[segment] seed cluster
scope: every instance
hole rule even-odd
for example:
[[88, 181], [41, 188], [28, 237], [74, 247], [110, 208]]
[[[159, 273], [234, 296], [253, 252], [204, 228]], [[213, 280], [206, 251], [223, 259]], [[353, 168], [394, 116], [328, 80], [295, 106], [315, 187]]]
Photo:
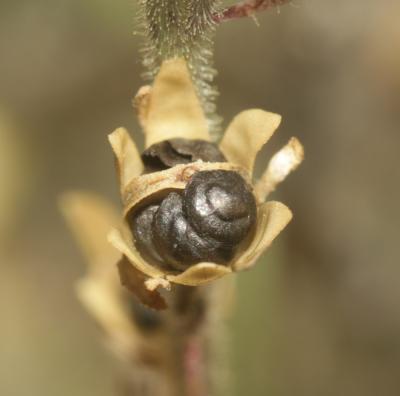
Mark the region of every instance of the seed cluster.
[[[239, 244], [246, 238], [256, 221], [256, 203], [250, 187], [237, 172], [224, 170], [200, 171], [194, 174], [183, 191], [170, 192], [160, 203], [150, 205], [128, 217], [128, 222], [133, 234], [136, 246], [145, 259], [180, 270], [199, 262], [213, 262], [225, 265], [232, 259]], [[174, 139], [174, 141], [165, 141], [152, 146], [143, 153], [142, 157], [146, 166], [152, 169], [171, 167], [179, 163], [187, 163], [197, 159], [206, 160], [212, 162], [224, 160], [223, 156], [215, 145], [204, 141], [191, 141], [184, 139]]]

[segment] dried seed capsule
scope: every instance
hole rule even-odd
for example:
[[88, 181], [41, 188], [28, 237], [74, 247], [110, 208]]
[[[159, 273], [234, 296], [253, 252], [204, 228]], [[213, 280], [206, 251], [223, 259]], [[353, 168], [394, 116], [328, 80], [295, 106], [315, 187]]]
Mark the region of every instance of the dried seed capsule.
[[182, 193], [172, 192], [167, 195], [159, 205], [151, 205], [131, 217], [128, 221], [133, 233], [136, 245], [143, 256], [150, 259], [157, 264], [168, 264], [173, 268], [182, 270], [198, 262], [213, 262], [221, 264], [226, 264], [232, 259], [238, 245], [248, 234], [256, 221], [256, 202], [250, 188], [242, 177], [237, 172], [220, 170], [198, 172], [194, 175]]
[[167, 169], [179, 164], [184, 164], [200, 160], [207, 162], [226, 162], [225, 158], [216, 145], [207, 141], [201, 140], [193, 140], [181, 138], [167, 140], [154, 144], [144, 151], [142, 155], [142, 159], [148, 171], [152, 172]]

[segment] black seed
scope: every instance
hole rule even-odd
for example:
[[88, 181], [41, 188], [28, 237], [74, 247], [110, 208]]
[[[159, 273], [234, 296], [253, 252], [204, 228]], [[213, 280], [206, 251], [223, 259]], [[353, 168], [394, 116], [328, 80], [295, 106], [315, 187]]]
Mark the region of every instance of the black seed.
[[152, 224], [154, 216], [158, 208], [158, 205], [150, 205], [138, 213], [132, 216], [128, 217], [128, 223], [132, 231], [135, 242], [137, 248], [145, 259], [152, 261], [162, 262], [161, 257], [157, 253], [157, 251], [153, 243], [152, 232]]
[[154, 218], [153, 225], [153, 233], [154, 243], [157, 248], [160, 255], [172, 266], [179, 269], [184, 268], [201, 261], [224, 262], [230, 259], [230, 252], [226, 252], [222, 247], [220, 242], [211, 238], [207, 238], [196, 233], [189, 221], [184, 217], [182, 197], [176, 193], [170, 193], [163, 201], [158, 210]]
[[198, 160], [202, 160], [205, 162], [226, 162], [226, 159], [216, 144], [209, 142], [201, 140], [192, 140], [179, 138], [168, 140], [171, 146], [179, 155], [184, 156], [188, 156], [191, 158], [191, 162]]
[[185, 203], [184, 210], [186, 215], [190, 220], [197, 232], [204, 236], [207, 236], [222, 241], [228, 245], [235, 245], [245, 237], [256, 220], [256, 203], [253, 195], [249, 187], [242, 177], [236, 172], [221, 170], [215, 170], [211, 171], [205, 171], [196, 173], [185, 188]]
[[154, 144], [144, 151], [142, 155], [142, 159], [148, 171], [157, 171], [164, 170], [179, 164], [185, 164], [200, 160], [207, 162], [226, 162], [226, 159], [215, 144], [202, 140], [192, 140], [180, 138], [167, 140]]

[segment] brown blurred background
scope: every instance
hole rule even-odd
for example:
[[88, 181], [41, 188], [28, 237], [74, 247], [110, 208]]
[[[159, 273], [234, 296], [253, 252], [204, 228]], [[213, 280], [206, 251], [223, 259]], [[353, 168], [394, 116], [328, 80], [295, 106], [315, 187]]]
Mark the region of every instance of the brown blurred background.
[[[284, 123], [259, 160], [260, 171], [270, 154], [295, 134], [306, 146], [306, 162], [274, 195], [292, 208], [296, 218], [255, 269], [239, 276], [238, 310], [231, 324], [233, 335], [231, 341], [236, 394], [254, 396], [388, 396], [400, 394], [400, 254], [398, 232], [400, 225], [400, 171], [398, 153], [400, 142], [400, 3], [395, 1], [300, 0], [293, 4], [258, 16], [259, 27], [250, 19], [229, 22], [219, 27], [216, 38], [217, 83], [221, 93], [218, 108], [226, 123], [241, 109], [258, 106], [284, 115]], [[114, 363], [100, 343], [100, 332], [75, 298], [72, 284], [84, 273], [84, 262], [57, 209], [57, 196], [66, 189], [79, 188], [93, 190], [117, 202], [117, 190], [111, 153], [105, 135], [123, 124], [140, 140], [140, 131], [129, 102], [142, 82], [138, 38], [132, 35], [136, 4], [131, 0], [110, 1], [102, 0], [16, 1], [1, 0], [0, 7], [0, 396], [114, 396]]]

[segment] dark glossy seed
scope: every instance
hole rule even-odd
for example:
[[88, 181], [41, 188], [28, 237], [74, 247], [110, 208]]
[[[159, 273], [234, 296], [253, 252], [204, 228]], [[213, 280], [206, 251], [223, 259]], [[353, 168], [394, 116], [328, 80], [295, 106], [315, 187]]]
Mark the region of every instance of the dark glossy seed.
[[160, 255], [173, 267], [182, 269], [195, 263], [203, 261], [222, 262], [228, 261], [231, 257], [231, 249], [225, 249], [221, 242], [203, 235], [198, 234], [194, 229], [189, 219], [184, 216], [183, 207], [183, 200], [182, 196], [176, 193], [170, 193], [163, 201], [154, 217], [153, 226], [153, 239]]
[[146, 167], [147, 171], [157, 171], [164, 170], [179, 164], [185, 164], [199, 160], [206, 162], [226, 162], [225, 158], [216, 145], [213, 143], [202, 140], [194, 140], [179, 138], [167, 140], [154, 144], [144, 151], [142, 155], [142, 160]]
[[216, 144], [209, 142], [201, 140], [192, 140], [180, 138], [168, 140], [171, 146], [179, 155], [184, 156], [188, 156], [191, 158], [191, 162], [198, 160], [201, 160], [205, 162], [226, 162], [226, 159]]
[[221, 170], [215, 170], [211, 171], [205, 171], [196, 173], [185, 188], [185, 204], [184, 209], [186, 217], [191, 219], [194, 228], [202, 235], [211, 237], [224, 242], [228, 245], [234, 245], [241, 241], [248, 233], [256, 219], [256, 204], [255, 199], [249, 187], [242, 177], [236, 172]]
[[141, 253], [144, 258], [148, 260], [153, 261], [162, 262], [161, 258], [157, 252], [153, 242], [152, 231], [152, 224], [154, 216], [158, 208], [158, 205], [150, 205], [138, 213], [128, 218], [128, 223], [130, 226], [134, 238], [135, 244], [138, 249]]

